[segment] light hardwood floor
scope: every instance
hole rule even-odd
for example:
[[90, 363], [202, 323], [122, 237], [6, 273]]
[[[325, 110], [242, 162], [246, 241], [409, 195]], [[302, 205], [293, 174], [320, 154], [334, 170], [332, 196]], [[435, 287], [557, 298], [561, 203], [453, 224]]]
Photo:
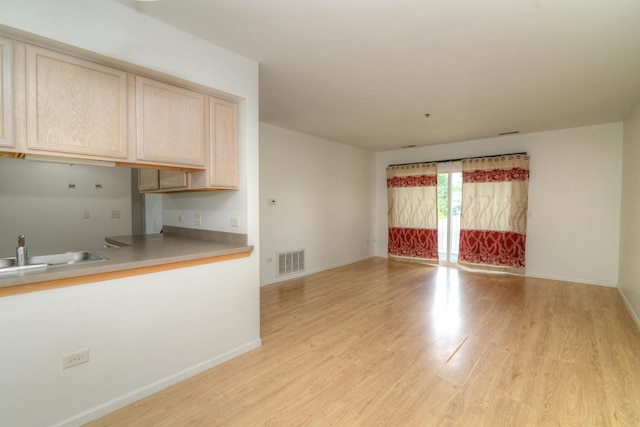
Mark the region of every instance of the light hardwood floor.
[[90, 426], [301, 426], [640, 426], [640, 333], [624, 305], [616, 289], [488, 273], [473, 273], [451, 268], [425, 266], [376, 258], [261, 289], [262, 347], [93, 422]]

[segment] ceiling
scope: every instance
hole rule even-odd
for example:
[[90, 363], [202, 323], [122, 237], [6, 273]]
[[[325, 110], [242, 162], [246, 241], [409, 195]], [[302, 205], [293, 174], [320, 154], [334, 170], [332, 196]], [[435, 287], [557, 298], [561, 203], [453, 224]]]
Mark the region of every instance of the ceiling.
[[483, 138], [513, 131], [524, 133], [620, 121], [625, 118], [640, 96], [640, 0], [162, 0], [154, 2], [115, 0], [145, 14], [260, 63], [260, 121], [312, 135], [377, 151], [412, 145], [420, 146]]

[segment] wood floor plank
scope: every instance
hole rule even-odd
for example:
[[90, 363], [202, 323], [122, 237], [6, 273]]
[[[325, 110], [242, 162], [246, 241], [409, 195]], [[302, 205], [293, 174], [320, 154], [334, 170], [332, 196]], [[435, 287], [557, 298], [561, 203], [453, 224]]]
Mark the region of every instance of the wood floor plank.
[[261, 288], [261, 333], [264, 346], [88, 424], [92, 426], [450, 426], [640, 426], [640, 333], [615, 289], [502, 274], [481, 273], [374, 258], [358, 263]]

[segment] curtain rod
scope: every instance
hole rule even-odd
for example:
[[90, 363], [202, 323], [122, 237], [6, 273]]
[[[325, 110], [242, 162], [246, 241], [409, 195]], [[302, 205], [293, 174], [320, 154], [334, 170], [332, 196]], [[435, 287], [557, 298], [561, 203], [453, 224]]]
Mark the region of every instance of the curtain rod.
[[427, 163], [445, 163], [465, 160], [469, 159], [473, 159], [489, 157], [497, 157], [515, 155], [527, 155], [527, 152], [520, 152], [516, 153], [512, 153], [495, 155], [469, 157], [453, 159], [435, 161], [431, 162], [417, 162], [398, 164], [391, 164], [387, 167], [398, 166], [402, 166], [418, 164]]

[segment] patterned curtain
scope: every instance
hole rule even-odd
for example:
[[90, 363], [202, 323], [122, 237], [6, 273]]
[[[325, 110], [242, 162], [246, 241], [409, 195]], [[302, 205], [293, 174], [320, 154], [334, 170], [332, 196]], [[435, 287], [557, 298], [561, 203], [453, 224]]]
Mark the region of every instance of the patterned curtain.
[[389, 237], [388, 242], [388, 253], [391, 258], [416, 260], [438, 263], [437, 209], [437, 172], [435, 163], [416, 164], [386, 167], [389, 209], [388, 214]]
[[520, 273], [524, 272], [528, 197], [529, 169], [529, 155], [507, 155], [494, 157], [467, 159], [462, 162], [463, 175], [461, 225], [460, 235], [459, 264], [476, 267]]

